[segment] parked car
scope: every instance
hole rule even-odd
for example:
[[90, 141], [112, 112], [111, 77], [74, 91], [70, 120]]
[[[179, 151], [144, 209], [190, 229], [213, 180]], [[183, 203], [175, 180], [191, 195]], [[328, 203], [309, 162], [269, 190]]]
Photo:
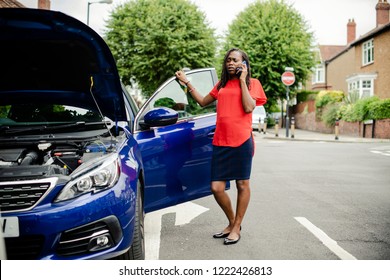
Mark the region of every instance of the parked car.
[[267, 116], [265, 108], [262, 106], [256, 106], [252, 113], [252, 128], [255, 130], [259, 130], [259, 123], [260, 125], [260, 131], [263, 129], [264, 123]]
[[[107, 45], [99, 35], [83, 23], [60, 12], [32, 9], [10, 9], [0, 9], [0, 165], [1, 219], [8, 259], [143, 259], [145, 255], [144, 232], [144, 217], [145, 213], [201, 197], [210, 194], [210, 163], [216, 118], [214, 104], [206, 108], [201, 108], [184, 92], [173, 76], [167, 80], [140, 109], [121, 83], [114, 59]], [[188, 70], [187, 75], [199, 92], [207, 94], [217, 81], [215, 68]]]

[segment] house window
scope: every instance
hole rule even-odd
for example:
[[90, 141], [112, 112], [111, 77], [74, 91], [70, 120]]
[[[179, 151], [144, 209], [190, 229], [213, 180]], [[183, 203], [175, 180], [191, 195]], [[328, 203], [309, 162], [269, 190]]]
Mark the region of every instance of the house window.
[[324, 64], [318, 64], [314, 70], [314, 72], [312, 78], [312, 82], [313, 84], [320, 83], [325, 83], [325, 68]]
[[378, 74], [359, 74], [361, 75], [356, 75], [348, 78], [347, 80], [348, 86], [348, 92], [349, 94], [353, 93], [357, 93], [359, 96], [359, 98], [363, 98], [373, 96], [374, 94], [374, 80], [376, 79], [377, 75]]
[[362, 54], [363, 60], [363, 65], [366, 65], [374, 62], [374, 43], [373, 39], [372, 39], [364, 43], [363, 44], [363, 56]]

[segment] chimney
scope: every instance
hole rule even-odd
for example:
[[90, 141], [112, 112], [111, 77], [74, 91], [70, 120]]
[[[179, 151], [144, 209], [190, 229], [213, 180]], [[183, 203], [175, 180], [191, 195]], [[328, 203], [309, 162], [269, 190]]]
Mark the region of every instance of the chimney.
[[348, 20], [347, 29], [347, 44], [349, 44], [354, 41], [356, 40], [356, 24], [353, 18]]
[[387, 24], [390, 21], [389, 16], [390, 4], [386, 1], [388, 0], [378, 0], [378, 2], [376, 6], [376, 17], [377, 27]]
[[43, 9], [50, 10], [50, 0], [38, 0], [38, 9]]

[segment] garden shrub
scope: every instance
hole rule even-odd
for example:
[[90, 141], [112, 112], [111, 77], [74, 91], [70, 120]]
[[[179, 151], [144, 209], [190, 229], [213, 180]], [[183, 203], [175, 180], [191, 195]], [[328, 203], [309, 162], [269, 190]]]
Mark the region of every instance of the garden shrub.
[[337, 119], [339, 119], [339, 111], [341, 104], [339, 103], [334, 103], [329, 105], [327, 105], [322, 114], [321, 119], [328, 127], [333, 127]]
[[301, 90], [303, 91], [298, 92], [296, 96], [297, 100], [297, 103], [303, 102], [311, 100], [315, 100], [319, 92], [317, 91]]
[[376, 119], [374, 120], [385, 119], [390, 118], [390, 99], [385, 99], [383, 100], [378, 100], [371, 102], [369, 106], [367, 115], [368, 119]]

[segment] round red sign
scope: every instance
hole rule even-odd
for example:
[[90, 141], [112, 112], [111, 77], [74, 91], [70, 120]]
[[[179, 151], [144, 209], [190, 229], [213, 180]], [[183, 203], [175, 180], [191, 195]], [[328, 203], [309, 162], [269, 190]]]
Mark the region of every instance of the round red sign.
[[294, 73], [290, 72], [291, 71], [287, 71], [282, 74], [281, 79], [284, 85], [289, 86], [293, 85], [295, 81], [295, 77]]

